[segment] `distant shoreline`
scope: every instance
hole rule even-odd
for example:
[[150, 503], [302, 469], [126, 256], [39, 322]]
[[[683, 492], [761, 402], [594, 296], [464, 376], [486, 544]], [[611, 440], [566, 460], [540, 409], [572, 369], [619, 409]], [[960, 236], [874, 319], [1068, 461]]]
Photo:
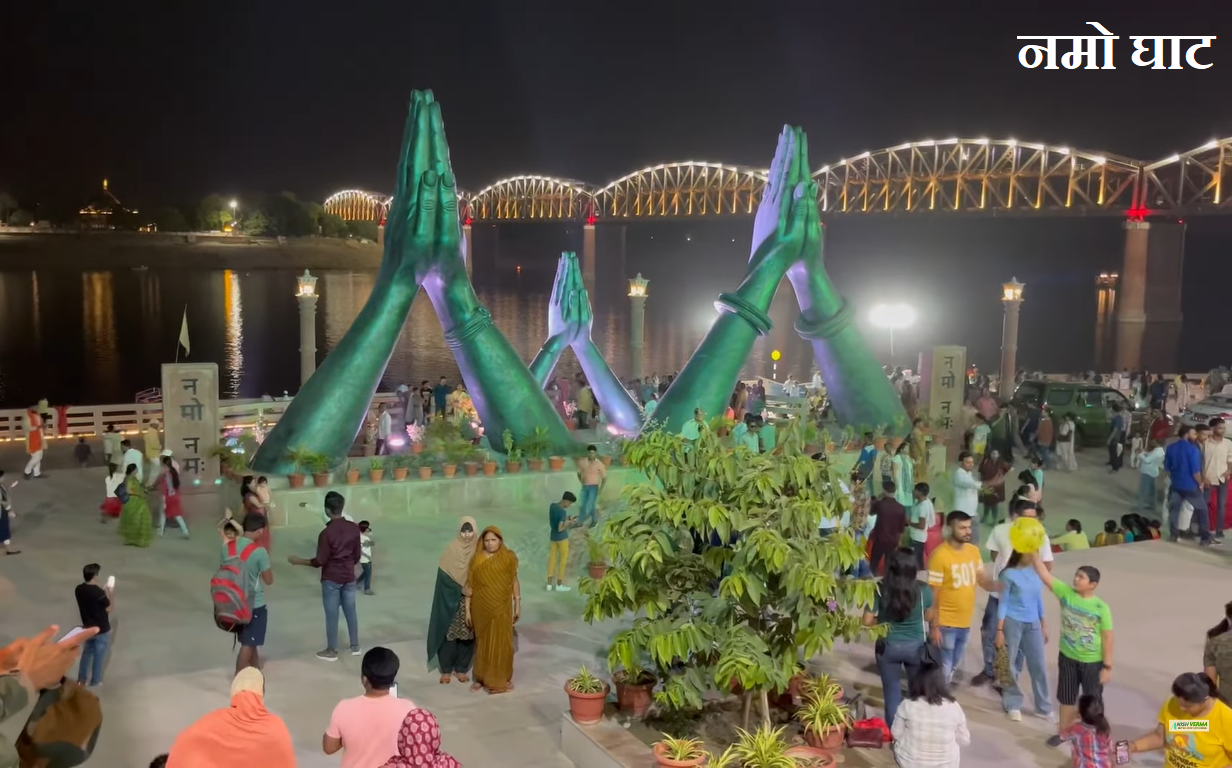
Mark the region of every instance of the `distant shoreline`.
[[149, 234], [102, 232], [10, 232], [0, 229], [0, 271], [52, 269], [90, 270], [145, 267], [154, 270], [177, 269], [200, 270], [304, 269], [317, 270], [374, 270], [380, 267], [382, 248], [375, 243], [329, 238], [258, 238], [205, 234]]

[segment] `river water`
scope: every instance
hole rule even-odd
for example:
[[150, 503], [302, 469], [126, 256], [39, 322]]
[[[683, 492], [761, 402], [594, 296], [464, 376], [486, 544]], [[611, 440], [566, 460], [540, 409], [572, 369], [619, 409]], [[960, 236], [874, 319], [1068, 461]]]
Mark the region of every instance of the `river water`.
[[[192, 360], [218, 362], [223, 397], [255, 397], [294, 392], [299, 386], [298, 311], [294, 295], [297, 269], [236, 271], [151, 264], [148, 270], [80, 266], [9, 272], [0, 263], [0, 408], [24, 407], [45, 396], [54, 404], [131, 403], [137, 391], [160, 385], [160, 364], [174, 360], [182, 315], [187, 307]], [[866, 310], [878, 301], [913, 303], [919, 315], [916, 325], [895, 335], [895, 363], [912, 366], [920, 349], [933, 344], [966, 344], [969, 358], [987, 370], [998, 366], [1001, 329], [1000, 283], [1015, 275], [1026, 284], [1017, 359], [1023, 367], [1067, 372], [1093, 366], [1096, 323], [1095, 275], [1120, 268], [1123, 239], [1119, 220], [969, 219], [928, 216], [917, 218], [857, 217], [837, 220], [827, 225], [826, 264], [836, 283], [858, 308], [867, 339], [884, 362], [890, 362], [888, 333], [869, 324]], [[623, 377], [630, 372], [628, 278], [639, 271], [650, 279], [643, 372], [671, 373], [685, 363], [715, 317], [713, 302], [719, 292], [735, 289], [747, 270], [749, 220], [697, 223], [638, 223], [627, 227], [623, 258], [616, 244], [619, 225], [601, 225], [593, 337], [615, 371]], [[581, 248], [578, 228], [522, 223], [490, 230], [476, 225], [473, 249], [475, 288], [499, 327], [528, 362], [545, 339], [547, 300], [560, 250]], [[1205, 286], [1229, 284], [1232, 264], [1222, 256], [1232, 238], [1232, 227], [1217, 217], [1194, 225], [1187, 240], [1185, 323], [1181, 366], [1200, 371], [1229, 360], [1226, 341], [1203, 337], [1204, 329], [1223, 327], [1222, 290], [1212, 297]], [[458, 372], [429, 301], [418, 297], [381, 384], [384, 389]], [[809, 377], [812, 354], [791, 328], [798, 311], [786, 282], [771, 312], [775, 328], [754, 346], [744, 374]], [[376, 272], [322, 272], [318, 283], [317, 344], [320, 359], [342, 338], [370, 292]], [[567, 351], [559, 370], [572, 374], [577, 364]], [[782, 352], [776, 369], [770, 352]]]

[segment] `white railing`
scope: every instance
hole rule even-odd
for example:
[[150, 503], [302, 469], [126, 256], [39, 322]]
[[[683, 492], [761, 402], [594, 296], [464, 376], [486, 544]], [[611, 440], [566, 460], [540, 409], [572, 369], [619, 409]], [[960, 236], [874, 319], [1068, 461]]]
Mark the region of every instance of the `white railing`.
[[[73, 406], [65, 411], [66, 428], [61, 429], [59, 424], [53, 425], [49, 436], [54, 439], [100, 436], [110, 424], [116, 431], [126, 435], [139, 434], [152, 421], [162, 419], [162, 403]], [[219, 437], [234, 429], [250, 429], [255, 425], [259, 411], [269, 426], [277, 422], [291, 401], [287, 400], [264, 401], [257, 399], [221, 400], [219, 404]], [[0, 409], [0, 442], [25, 441], [26, 411], [21, 409]], [[398, 400], [395, 393], [378, 393], [373, 400], [373, 408], [382, 403], [393, 403]], [[55, 406], [50, 406], [54, 418], [59, 418]]]

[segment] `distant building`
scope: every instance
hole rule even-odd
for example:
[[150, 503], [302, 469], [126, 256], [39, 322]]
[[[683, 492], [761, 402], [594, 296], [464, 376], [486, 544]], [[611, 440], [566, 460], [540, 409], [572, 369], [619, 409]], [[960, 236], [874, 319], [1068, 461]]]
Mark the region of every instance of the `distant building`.
[[101, 194], [80, 209], [78, 219], [79, 228], [89, 230], [113, 230], [119, 228], [126, 228], [132, 224], [133, 218], [139, 211], [132, 209], [127, 209], [109, 189], [108, 179], [103, 179]]

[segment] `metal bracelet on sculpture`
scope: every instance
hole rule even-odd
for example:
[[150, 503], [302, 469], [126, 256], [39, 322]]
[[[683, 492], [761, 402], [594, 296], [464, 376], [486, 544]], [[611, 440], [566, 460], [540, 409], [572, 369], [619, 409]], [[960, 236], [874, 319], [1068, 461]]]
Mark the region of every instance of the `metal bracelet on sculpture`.
[[715, 304], [716, 310], [736, 314], [752, 326], [760, 336], [766, 336], [772, 328], [772, 322], [768, 315], [760, 311], [738, 296], [730, 293], [721, 293]]
[[463, 322], [444, 334], [448, 345], [452, 349], [459, 349], [468, 341], [477, 336], [493, 324], [490, 313], [485, 307], [481, 307]]
[[831, 318], [819, 321], [808, 321], [802, 314], [794, 323], [795, 330], [804, 340], [818, 340], [832, 337], [850, 326], [855, 316], [854, 310], [849, 301], [844, 298], [842, 308]]

